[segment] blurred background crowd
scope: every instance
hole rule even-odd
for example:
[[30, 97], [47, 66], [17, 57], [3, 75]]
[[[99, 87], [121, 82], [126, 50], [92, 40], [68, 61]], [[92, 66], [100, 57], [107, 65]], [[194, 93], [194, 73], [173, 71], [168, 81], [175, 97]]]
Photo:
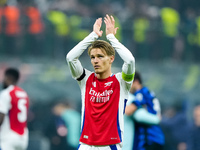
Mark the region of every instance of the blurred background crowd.
[[189, 1], [183, 0], [168, 0], [154, 0], [150, 1], [144, 0], [140, 1], [136, 0], [98, 0], [94, 1], [90, 0], [33, 0], [29, 1], [23, 0], [9, 0], [5, 6], [6, 0], [1, 0], [0, 17], [1, 18], [0, 31], [1, 35], [0, 48], [3, 49], [2, 54], [8, 54], [13, 53], [13, 56], [25, 56], [27, 55], [55, 57], [57, 58], [63, 55], [76, 43], [85, 37], [91, 30], [92, 24], [97, 17], [105, 16], [106, 13], [115, 15], [117, 21], [117, 25], [120, 29], [117, 36], [127, 47], [133, 51], [136, 57], [149, 60], [154, 59], [172, 58], [176, 60], [182, 61], [186, 60], [191, 61], [199, 61], [198, 57], [200, 54], [200, 19], [198, 6], [200, 2], [193, 0]]
[[[29, 117], [30, 141], [29, 146], [29, 150], [54, 150], [58, 149], [63, 150], [67, 147], [72, 150], [76, 144], [73, 140], [69, 141], [65, 139], [68, 136], [76, 141], [76, 137], [72, 137], [75, 133], [70, 133], [76, 126], [72, 124], [79, 125], [79, 122], [74, 123], [72, 120], [76, 118], [80, 119], [80, 91], [76, 82], [70, 76], [65, 59], [67, 52], [92, 31], [92, 27], [96, 18], [105, 16], [105, 14], [112, 14], [115, 18], [119, 30], [116, 36], [133, 54], [136, 60], [136, 69], [142, 73], [145, 85], [155, 92], [161, 103], [163, 119], [161, 123], [166, 137], [166, 150], [185, 150], [194, 145], [200, 149], [198, 140], [199, 136], [200, 116], [199, 110], [200, 98], [200, 64], [200, 1], [192, 0], [100, 0], [0, 0], [0, 81], [2, 81], [2, 75], [6, 67], [13, 66], [19, 68], [22, 75], [20, 83], [23, 88], [27, 91], [31, 99], [31, 107]], [[122, 61], [116, 55], [113, 73], [121, 70]], [[84, 66], [90, 70], [90, 62], [89, 58], [85, 52], [81, 58]], [[68, 120], [69, 116], [74, 115], [73, 119]], [[190, 138], [186, 138], [191, 134]], [[103, 31], [105, 27], [103, 24]], [[193, 150], [197, 149], [189, 148]]]

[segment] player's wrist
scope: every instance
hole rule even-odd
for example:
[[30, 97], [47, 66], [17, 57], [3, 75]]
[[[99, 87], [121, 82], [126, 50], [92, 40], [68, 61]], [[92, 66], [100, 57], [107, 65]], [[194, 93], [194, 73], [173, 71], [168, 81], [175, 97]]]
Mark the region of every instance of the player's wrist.
[[95, 37], [98, 38], [98, 34], [96, 32], [92, 31], [90, 34], [90, 35]]
[[110, 33], [106, 35], [107, 40], [108, 39], [112, 39], [115, 38], [115, 35], [112, 33]]

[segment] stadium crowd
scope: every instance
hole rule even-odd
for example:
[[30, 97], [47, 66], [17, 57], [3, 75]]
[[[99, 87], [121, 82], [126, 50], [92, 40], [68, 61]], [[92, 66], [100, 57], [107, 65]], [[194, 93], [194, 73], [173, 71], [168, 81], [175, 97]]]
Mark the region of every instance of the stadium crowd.
[[180, 61], [198, 61], [200, 43], [199, 25], [200, 23], [198, 6], [199, 2], [194, 0], [190, 1], [191, 2], [177, 0], [163, 1], [154, 0], [150, 2], [145, 0], [140, 1], [134, 0], [118, 0], [116, 1], [112, 0], [106, 1], [102, 0], [92, 1], [85, 0], [81, 1], [75, 0], [45, 0], [39, 1], [11, 0], [7, 1], [5, 0], [0, 3], [0, 39], [1, 54], [8, 54], [11, 52], [15, 55], [27, 55], [46, 56], [58, 58], [64, 54], [76, 43], [85, 37], [89, 32], [89, 30], [96, 17], [103, 17], [106, 13], [115, 15], [117, 25], [120, 29], [117, 36], [134, 54], [138, 58], [150, 60], [151, 59], [172, 59]]

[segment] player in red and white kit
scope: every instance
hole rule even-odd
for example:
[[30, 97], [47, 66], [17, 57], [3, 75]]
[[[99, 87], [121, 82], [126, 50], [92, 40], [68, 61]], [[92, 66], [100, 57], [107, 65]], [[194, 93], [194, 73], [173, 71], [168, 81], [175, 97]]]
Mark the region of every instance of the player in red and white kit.
[[27, 94], [24, 90], [17, 86], [16, 85], [20, 75], [18, 70], [13, 68], [8, 68], [5, 72], [5, 74], [3, 84], [3, 89], [4, 89], [0, 94], [0, 150], [26, 150], [28, 143], [28, 138], [27, 119], [27, 115], [29, 103], [29, 99]]
[[[135, 60], [133, 56], [130, 51], [117, 40], [114, 35], [116, 34], [118, 28], [115, 28], [115, 21], [113, 17], [107, 15], [104, 19], [106, 26], [106, 36], [108, 40], [111, 44], [105, 41], [97, 40], [97, 38], [102, 36], [103, 31], [100, 30], [102, 22], [102, 18], [97, 19], [93, 26], [93, 32], [89, 34], [86, 38], [75, 46], [67, 55], [67, 60], [72, 76], [77, 80], [81, 90], [82, 100], [82, 124], [81, 129], [80, 144], [78, 150], [120, 150], [122, 146], [123, 132], [123, 116], [126, 102], [128, 98], [128, 93], [132, 83], [134, 75], [135, 69]], [[82, 67], [81, 63], [78, 59], [82, 53], [86, 50], [89, 45], [91, 45], [88, 50], [89, 55], [95, 72], [92, 72]], [[115, 50], [116, 50], [120, 57], [123, 59], [124, 63], [122, 68], [122, 72], [115, 74], [111, 73], [111, 66], [114, 60]]]

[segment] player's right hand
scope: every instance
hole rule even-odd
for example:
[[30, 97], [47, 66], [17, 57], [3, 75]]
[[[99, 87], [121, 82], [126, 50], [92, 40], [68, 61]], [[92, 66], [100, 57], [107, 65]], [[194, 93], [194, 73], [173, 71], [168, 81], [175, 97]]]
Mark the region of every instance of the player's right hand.
[[97, 18], [93, 26], [93, 30], [100, 38], [102, 36], [103, 32], [104, 31], [100, 30], [102, 23], [102, 18], [98, 18], [98, 20]]

